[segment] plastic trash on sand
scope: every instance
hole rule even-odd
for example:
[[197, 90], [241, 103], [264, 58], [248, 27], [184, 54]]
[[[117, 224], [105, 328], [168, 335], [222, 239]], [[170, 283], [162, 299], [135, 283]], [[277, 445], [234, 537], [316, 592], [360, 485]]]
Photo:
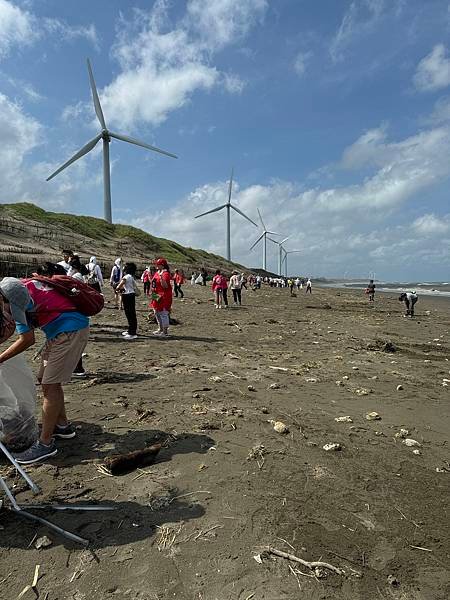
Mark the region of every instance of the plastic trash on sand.
[[18, 451], [28, 448], [37, 438], [38, 430], [35, 416], [36, 400], [36, 390], [33, 375], [23, 356], [19, 355], [6, 361], [0, 365], [0, 440], [9, 450]]

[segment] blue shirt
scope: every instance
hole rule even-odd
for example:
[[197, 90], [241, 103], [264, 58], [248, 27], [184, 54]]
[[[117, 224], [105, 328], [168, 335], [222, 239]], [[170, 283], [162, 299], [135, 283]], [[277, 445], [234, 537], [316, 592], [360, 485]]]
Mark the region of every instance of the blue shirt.
[[[63, 333], [78, 331], [89, 326], [89, 319], [84, 315], [76, 311], [71, 311], [62, 313], [55, 319], [43, 326], [41, 328], [48, 340], [52, 340], [60, 334]], [[16, 329], [19, 334], [23, 334], [33, 329], [29, 325], [25, 325], [16, 321]], [[29, 303], [26, 310], [33, 310], [33, 303]]]

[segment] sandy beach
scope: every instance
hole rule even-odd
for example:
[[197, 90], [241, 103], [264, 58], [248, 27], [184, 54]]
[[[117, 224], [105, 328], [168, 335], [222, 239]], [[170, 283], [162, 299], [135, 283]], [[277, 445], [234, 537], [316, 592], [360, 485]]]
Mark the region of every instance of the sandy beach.
[[[120, 339], [126, 318], [110, 304], [93, 321], [85, 365], [91, 376], [66, 386], [67, 408], [78, 432], [77, 439], [58, 442], [59, 454], [47, 464], [28, 469], [44, 493], [36, 500], [5, 462], [1, 467], [20, 502], [107, 503], [117, 510], [101, 513], [39, 511], [44, 516], [92, 542], [85, 550], [4, 510], [0, 512], [0, 598], [15, 599], [33, 578], [36, 565], [40, 565], [39, 598], [47, 600], [87, 599], [176, 600], [376, 600], [447, 600], [450, 596], [449, 474], [450, 382], [450, 322], [450, 301], [420, 296], [414, 321], [402, 317], [402, 307], [393, 294], [378, 294], [372, 307], [361, 291], [314, 288], [311, 297], [302, 292], [291, 299], [288, 290], [270, 289], [244, 292], [243, 307], [215, 311], [209, 288], [185, 286], [186, 300], [174, 300], [172, 339], [154, 339], [143, 296], [138, 299], [139, 341], [128, 343]], [[154, 465], [115, 478], [97, 470], [108, 456], [141, 448], [156, 441], [166, 442]], [[309, 561], [326, 561], [344, 572], [339, 575], [327, 569], [313, 570], [264, 551], [267, 545]], [[47, 535], [52, 544], [36, 550], [36, 538]], [[277, 433], [270, 421], [283, 421], [289, 432]], [[341, 450], [324, 451], [325, 444], [340, 444]], [[416, 440], [417, 446], [406, 446], [404, 438]], [[343, 415], [351, 421], [336, 422]]]

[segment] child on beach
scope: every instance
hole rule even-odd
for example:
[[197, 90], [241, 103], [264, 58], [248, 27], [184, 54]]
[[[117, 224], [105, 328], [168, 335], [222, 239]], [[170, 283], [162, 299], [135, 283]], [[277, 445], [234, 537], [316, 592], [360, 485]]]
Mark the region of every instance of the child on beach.
[[151, 283], [151, 306], [154, 310], [156, 319], [159, 327], [153, 334], [159, 337], [168, 337], [169, 317], [172, 304], [172, 295], [171, 276], [168, 263], [163, 257], [156, 259], [155, 264], [157, 271], [153, 277]]

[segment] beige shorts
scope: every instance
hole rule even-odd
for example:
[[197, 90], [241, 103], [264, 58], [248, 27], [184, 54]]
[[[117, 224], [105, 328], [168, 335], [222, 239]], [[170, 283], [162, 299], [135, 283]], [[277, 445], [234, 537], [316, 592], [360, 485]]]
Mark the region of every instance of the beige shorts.
[[87, 343], [89, 335], [89, 326], [79, 331], [58, 334], [57, 337], [47, 342], [41, 356], [42, 360], [38, 375], [38, 380], [43, 384], [68, 383]]

